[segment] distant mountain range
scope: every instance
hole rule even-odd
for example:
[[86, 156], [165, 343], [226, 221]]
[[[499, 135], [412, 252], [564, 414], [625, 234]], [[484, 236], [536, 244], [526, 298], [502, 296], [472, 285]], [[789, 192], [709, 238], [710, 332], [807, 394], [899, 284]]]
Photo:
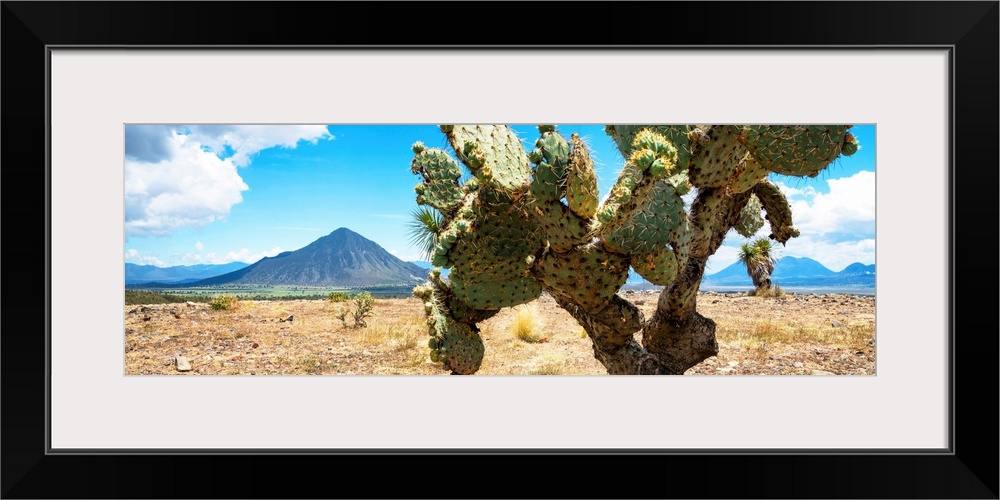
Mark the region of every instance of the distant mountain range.
[[[374, 242], [347, 228], [340, 228], [298, 250], [285, 252], [249, 265], [241, 262], [219, 265], [174, 266], [165, 268], [125, 263], [125, 281], [127, 286], [148, 284], [152, 286], [170, 286], [267, 285], [271, 286], [294, 285], [339, 287], [344, 286], [409, 286], [425, 282], [431, 263], [424, 261], [406, 262], [394, 256]], [[780, 286], [833, 287], [875, 287], [875, 266], [855, 263], [836, 273], [811, 258], [783, 257], [776, 261], [771, 281]], [[713, 286], [753, 286], [744, 265], [738, 261], [716, 273], [704, 275], [702, 284]], [[628, 284], [641, 284], [645, 281], [630, 268]], [[448, 269], [442, 269], [442, 275], [448, 275]]]
[[[776, 261], [774, 271], [771, 275], [772, 282], [780, 286], [833, 287], [875, 287], [875, 265], [866, 265], [859, 263], [854, 263], [839, 272], [832, 271], [813, 259], [792, 257], [783, 257]], [[738, 261], [714, 274], [703, 276], [702, 284], [715, 286], [722, 285], [745, 286], [752, 286], [752, 282], [747, 272], [745, 265]]]
[[169, 284], [184, 284], [216, 276], [244, 268], [249, 265], [240, 261], [221, 265], [202, 264], [185, 266], [160, 267], [149, 265], [141, 265], [129, 263], [125, 263], [125, 284], [138, 284], [154, 282]]

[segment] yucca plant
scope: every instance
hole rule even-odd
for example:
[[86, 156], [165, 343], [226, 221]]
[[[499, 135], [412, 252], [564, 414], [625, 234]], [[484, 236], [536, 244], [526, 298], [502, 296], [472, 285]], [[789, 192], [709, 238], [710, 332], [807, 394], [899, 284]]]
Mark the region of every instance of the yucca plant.
[[418, 207], [411, 211], [411, 215], [412, 219], [408, 225], [408, 231], [411, 243], [418, 248], [422, 255], [426, 260], [430, 260], [439, 242], [439, 232], [443, 221], [443, 217], [436, 209], [426, 206]]
[[769, 239], [765, 238], [760, 238], [752, 242], [748, 242], [741, 245], [738, 257], [739, 261], [744, 264], [756, 290], [757, 291], [771, 289], [771, 281], [770, 276], [774, 269], [775, 261], [773, 253], [774, 249]]

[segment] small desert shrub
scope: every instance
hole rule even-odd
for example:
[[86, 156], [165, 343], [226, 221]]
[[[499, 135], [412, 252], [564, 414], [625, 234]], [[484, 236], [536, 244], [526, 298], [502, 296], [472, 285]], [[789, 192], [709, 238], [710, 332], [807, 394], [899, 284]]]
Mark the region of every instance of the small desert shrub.
[[769, 288], [761, 288], [749, 291], [748, 294], [750, 296], [754, 296], [762, 298], [773, 298], [780, 297], [784, 295], [784, 293], [780, 286], [774, 285]]
[[351, 313], [354, 321], [354, 327], [358, 328], [367, 326], [365, 319], [373, 315], [374, 299], [370, 292], [366, 291], [355, 295], [353, 299], [354, 305], [354, 309]]
[[331, 292], [327, 295], [327, 299], [332, 302], [346, 302], [351, 298], [347, 292]]
[[211, 307], [215, 310], [231, 310], [240, 308], [241, 303], [234, 295], [216, 295], [211, 302]]
[[538, 331], [540, 327], [540, 323], [538, 317], [538, 312], [536, 308], [532, 306], [523, 306], [518, 307], [510, 326], [511, 331], [515, 337], [525, 342], [532, 343], [536, 343], [541, 339], [541, 335]]
[[346, 327], [348, 326], [346, 318], [349, 313], [350, 312], [346, 309], [338, 306], [337, 310], [336, 317], [342, 321], [344, 326]]

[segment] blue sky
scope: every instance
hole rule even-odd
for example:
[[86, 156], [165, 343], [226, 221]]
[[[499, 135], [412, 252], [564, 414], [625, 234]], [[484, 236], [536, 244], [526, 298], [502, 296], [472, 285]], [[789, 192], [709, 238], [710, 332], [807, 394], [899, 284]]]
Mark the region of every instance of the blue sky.
[[[261, 258], [302, 247], [342, 226], [352, 229], [405, 260], [420, 259], [419, 250], [409, 243], [408, 226], [411, 211], [417, 207], [413, 188], [421, 179], [410, 172], [411, 144], [419, 140], [429, 147], [450, 148], [436, 125], [130, 125], [125, 127], [125, 262], [163, 266], [241, 262], [252, 263]], [[803, 233], [778, 251], [779, 256], [811, 257], [837, 272], [852, 263], [875, 264], [875, 127], [857, 125], [852, 129], [862, 148], [852, 157], [842, 157], [814, 179], [771, 175], [791, 200], [794, 225]], [[624, 161], [601, 125], [560, 125], [557, 129], [567, 137], [577, 131], [592, 149], [602, 199], [614, 184]], [[732, 231], [709, 263], [707, 275], [720, 270], [734, 262], [740, 244], [748, 240]], [[538, 135], [533, 125], [512, 125], [529, 151]], [[766, 225], [758, 235], [769, 233]]]

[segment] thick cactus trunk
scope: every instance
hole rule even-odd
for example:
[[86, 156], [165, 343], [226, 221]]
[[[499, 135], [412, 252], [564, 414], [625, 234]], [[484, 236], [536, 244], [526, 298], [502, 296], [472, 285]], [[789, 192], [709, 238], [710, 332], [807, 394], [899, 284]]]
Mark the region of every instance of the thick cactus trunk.
[[681, 373], [719, 352], [715, 336], [715, 323], [697, 312], [697, 295], [708, 258], [718, 250], [728, 232], [738, 220], [741, 211], [749, 199], [749, 193], [729, 194], [723, 189], [706, 189], [701, 191], [691, 208], [691, 219], [695, 220], [706, 215], [705, 210], [713, 210], [716, 224], [696, 236], [688, 260], [673, 282], [661, 292], [656, 310], [643, 329], [643, 346], [655, 355], [670, 372]]
[[[696, 248], [671, 284], [661, 292], [655, 313], [647, 321], [633, 304], [617, 296], [599, 307], [586, 307], [577, 303], [572, 296], [560, 294], [558, 290], [547, 289], [561, 307], [568, 311], [585, 329], [593, 342], [595, 356], [607, 369], [610, 374], [643, 374], [679, 375], [718, 352], [718, 347], [715, 337], [715, 323], [697, 312], [696, 307], [697, 294], [708, 258], [717, 251], [728, 231], [738, 219], [741, 210], [749, 198], [749, 193], [726, 195], [723, 190], [703, 189], [692, 206], [692, 218], [703, 215], [705, 210], [714, 210], [713, 218], [718, 223], [709, 230], [699, 234], [694, 243]], [[634, 339], [634, 333], [642, 333], [642, 345]]]

